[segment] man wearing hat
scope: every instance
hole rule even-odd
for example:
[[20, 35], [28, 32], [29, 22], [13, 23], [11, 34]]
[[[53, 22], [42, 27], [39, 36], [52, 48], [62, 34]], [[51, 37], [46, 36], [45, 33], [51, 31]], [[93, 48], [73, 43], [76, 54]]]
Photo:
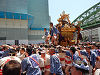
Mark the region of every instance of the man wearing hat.
[[55, 53], [55, 49], [54, 48], [50, 48], [49, 50], [50, 58], [50, 69], [51, 75], [63, 75], [62, 67], [60, 61], [60, 60], [56, 54]]
[[46, 54], [47, 53], [43, 50], [42, 52], [41, 50], [41, 59], [40, 57], [41, 61], [39, 61], [41, 69], [42, 69], [43, 72], [44, 70], [44, 75], [50, 75], [50, 55]]

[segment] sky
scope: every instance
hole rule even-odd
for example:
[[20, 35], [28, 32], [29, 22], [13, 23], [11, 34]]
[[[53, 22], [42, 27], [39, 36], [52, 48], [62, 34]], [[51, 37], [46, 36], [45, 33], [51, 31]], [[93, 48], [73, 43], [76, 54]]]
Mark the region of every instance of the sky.
[[69, 15], [70, 18], [69, 18], [71, 22], [77, 18], [78, 16], [91, 7], [99, 2], [100, 2], [100, 0], [49, 0], [49, 15], [51, 18], [51, 22], [55, 23], [54, 24], [54, 25], [58, 23], [57, 20], [58, 19], [59, 19], [60, 15], [64, 10], [66, 14], [70, 14]]

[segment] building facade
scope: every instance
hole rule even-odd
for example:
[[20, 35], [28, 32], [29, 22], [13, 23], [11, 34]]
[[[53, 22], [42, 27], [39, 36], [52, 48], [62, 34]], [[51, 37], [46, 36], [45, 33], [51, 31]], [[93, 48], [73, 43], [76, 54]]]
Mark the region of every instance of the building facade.
[[36, 43], [34, 42], [39, 41], [43, 42], [41, 38], [44, 34], [43, 29], [44, 28], [49, 26], [49, 21], [48, 4], [48, 0], [0, 0], [0, 44], [21, 44]]
[[96, 27], [98, 28], [93, 28], [81, 31], [83, 38], [84, 43], [85, 42], [89, 41], [90, 42], [99, 42], [100, 40], [100, 27]]
[[33, 41], [37, 40], [38, 41], [43, 41], [41, 40], [40, 40], [44, 33], [43, 30], [45, 28], [49, 28], [49, 20], [50, 22], [49, 17], [48, 3], [48, 0], [29, 0], [28, 3], [28, 13], [31, 15], [33, 15], [33, 19], [34, 19], [32, 23], [31, 21], [32, 25], [31, 23], [29, 27], [31, 29], [28, 31], [29, 35], [28, 38], [29, 36], [29, 44], [33, 39]]

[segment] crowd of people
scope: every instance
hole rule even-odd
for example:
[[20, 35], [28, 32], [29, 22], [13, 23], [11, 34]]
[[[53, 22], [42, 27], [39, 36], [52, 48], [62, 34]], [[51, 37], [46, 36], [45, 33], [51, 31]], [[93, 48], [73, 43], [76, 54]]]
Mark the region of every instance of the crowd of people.
[[[100, 75], [100, 43], [91, 42], [85, 43], [80, 43], [69, 46], [71, 45], [68, 45], [64, 46], [58, 45], [61, 40], [60, 33], [57, 29], [57, 28], [53, 26], [53, 23], [50, 23], [50, 30], [49, 34], [46, 28], [44, 29], [45, 35], [41, 38], [45, 38], [45, 43], [38, 44], [34, 44], [26, 45], [25, 44], [19, 45], [1, 45], [0, 48], [0, 75]], [[51, 41], [51, 43], [48, 42]], [[59, 39], [58, 37], [59, 35]]]
[[40, 44], [24, 45], [25, 44], [19, 45], [1, 45], [0, 48], [0, 75], [100, 75], [100, 43], [82, 43], [84, 44], [80, 44], [71, 46], [66, 46], [66, 47], [58, 45], [56, 46], [52, 44]]

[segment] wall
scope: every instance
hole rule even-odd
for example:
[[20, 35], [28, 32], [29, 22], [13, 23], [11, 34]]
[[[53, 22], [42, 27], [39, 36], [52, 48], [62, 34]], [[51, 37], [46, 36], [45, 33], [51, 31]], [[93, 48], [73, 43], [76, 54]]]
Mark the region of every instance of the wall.
[[100, 27], [98, 27], [98, 31], [99, 41], [100, 43]]
[[[3, 42], [3, 43], [7, 42], [5, 43], [11, 43], [12, 41], [12, 44], [15, 44], [15, 40], [19, 40], [20, 45], [21, 43], [25, 43], [25, 41], [26, 41], [28, 45], [28, 38], [30, 42], [30, 40], [38, 41], [36, 40], [40, 41], [44, 41], [41, 39], [44, 34], [45, 33], [41, 30], [41, 28], [49, 28], [49, 13], [48, 4], [48, 0], [0, 0], [0, 41], [5, 40], [7, 41]], [[39, 30], [34, 30], [35, 27], [36, 28]], [[31, 30], [29, 29], [33, 29], [33, 30], [29, 31]], [[40, 29], [39, 29], [37, 28], [40, 28]], [[29, 32], [29, 36], [28, 34]]]
[[29, 0], [28, 3], [28, 14], [32, 14], [30, 15], [34, 16], [34, 20], [32, 25], [30, 26], [33, 28], [43, 28], [47, 27], [48, 29], [49, 23], [49, 11], [48, 4], [48, 0]]
[[22, 40], [27, 39], [28, 39], [28, 25], [27, 27], [28, 21], [27, 20], [23, 20], [11, 19], [4, 19], [0, 18], [0, 37], [6, 37], [6, 40], [19, 40], [24, 39]]
[[34, 44], [41, 42], [42, 44], [44, 41], [44, 39], [42, 39], [42, 35], [43, 37], [44, 35], [45, 34], [43, 30], [29, 30], [28, 32], [29, 34], [28, 36], [29, 44], [35, 43]]
[[44, 35], [44, 31], [40, 30], [29, 30], [28, 33], [29, 35], [28, 36], [29, 38], [27, 39], [32, 40], [42, 40], [42, 36]]
[[100, 27], [98, 28], [88, 29], [81, 32], [84, 39], [84, 37], [87, 37], [88, 41], [91, 41], [89, 42], [93, 41], [97, 42], [100, 41]]
[[27, 0], [0, 0], [0, 11], [1, 11], [14, 12], [12, 13], [16, 12], [14, 13], [20, 13], [27, 14]]

